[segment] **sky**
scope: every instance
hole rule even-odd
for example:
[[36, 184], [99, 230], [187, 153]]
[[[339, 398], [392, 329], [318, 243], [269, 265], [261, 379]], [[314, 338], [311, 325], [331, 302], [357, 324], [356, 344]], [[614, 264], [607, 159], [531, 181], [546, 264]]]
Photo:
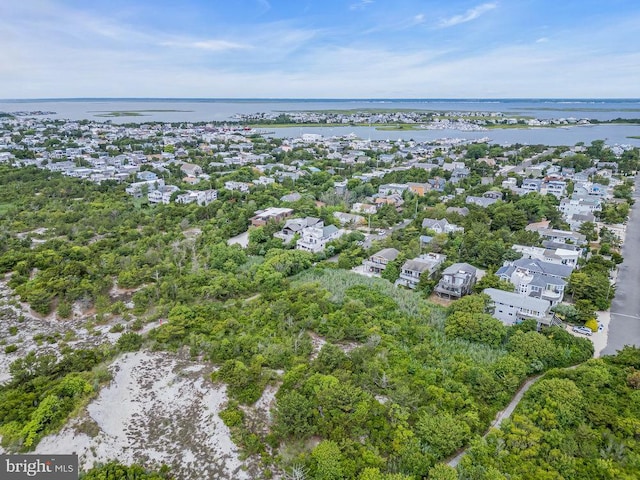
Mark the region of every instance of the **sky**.
[[640, 0], [212, 0], [119, 0], [97, 1], [75, 0], [0, 0], [0, 98], [156, 97], [191, 98], [640, 98]]

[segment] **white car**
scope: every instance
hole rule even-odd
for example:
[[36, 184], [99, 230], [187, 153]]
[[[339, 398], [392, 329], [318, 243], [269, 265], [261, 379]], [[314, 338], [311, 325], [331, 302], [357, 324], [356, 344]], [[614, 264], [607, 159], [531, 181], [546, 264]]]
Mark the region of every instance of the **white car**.
[[591, 336], [593, 333], [591, 329], [587, 327], [583, 326], [574, 326], [571, 331], [589, 336]]

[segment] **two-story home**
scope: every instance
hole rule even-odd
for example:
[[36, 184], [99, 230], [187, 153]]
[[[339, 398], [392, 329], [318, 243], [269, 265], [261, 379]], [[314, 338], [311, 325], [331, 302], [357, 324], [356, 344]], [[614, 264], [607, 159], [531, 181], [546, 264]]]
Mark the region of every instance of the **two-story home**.
[[419, 283], [421, 278], [423, 275], [432, 276], [437, 269], [446, 259], [445, 255], [434, 253], [427, 253], [410, 260], [408, 260], [402, 265], [398, 280], [397, 278], [395, 285], [401, 285], [413, 289], [415, 289]]
[[558, 208], [562, 213], [565, 218], [569, 218], [576, 214], [594, 214], [594, 212], [602, 211], [602, 203], [600, 198], [596, 197], [582, 197], [574, 195], [570, 199], [566, 198], [562, 199]]
[[378, 189], [378, 194], [381, 196], [387, 196], [393, 194], [397, 194], [401, 196], [403, 192], [409, 189], [409, 186], [406, 184], [381, 184]]
[[573, 269], [571, 266], [553, 263], [549, 263], [538, 260], [524, 258], [513, 262], [508, 262], [496, 272], [497, 276], [511, 283], [515, 286], [515, 292], [519, 294], [548, 301], [553, 306], [562, 301], [567, 283], [565, 279], [569, 277]]
[[321, 219], [314, 217], [307, 217], [303, 218], [296, 218], [287, 220], [282, 230], [278, 232], [274, 233], [274, 237], [282, 239], [286, 243], [291, 242], [296, 235], [301, 236], [304, 229], [316, 226], [320, 224], [324, 225]]
[[363, 261], [363, 264], [365, 271], [374, 275], [380, 275], [385, 269], [389, 262], [395, 261], [400, 252], [394, 248], [384, 248]]
[[224, 188], [231, 191], [239, 191], [245, 193], [249, 192], [249, 191], [251, 184], [243, 182], [231, 181], [226, 181], [224, 185]]
[[176, 203], [188, 204], [191, 203], [196, 203], [201, 206], [205, 206], [209, 204], [217, 199], [217, 190], [213, 189], [198, 191], [190, 191], [186, 193], [178, 195], [176, 198]]
[[539, 260], [545, 262], [566, 265], [576, 269], [578, 260], [582, 254], [582, 249], [576, 245], [566, 244], [560, 244], [556, 246], [548, 247], [537, 247], [521, 245], [512, 245], [512, 249], [522, 254], [523, 258]]
[[549, 326], [552, 321], [552, 315], [550, 312], [551, 305], [547, 301], [497, 289], [491, 288], [487, 288], [482, 291], [491, 298], [491, 306], [493, 310], [493, 316], [508, 326], [516, 324], [528, 319], [533, 319], [537, 321], [538, 327], [541, 325]]
[[541, 192], [543, 194], [549, 194], [554, 196], [559, 199], [563, 198], [566, 193], [566, 189], [567, 185], [565, 181], [557, 180], [550, 180], [542, 185]]
[[425, 218], [422, 223], [422, 228], [432, 230], [437, 234], [446, 233], [463, 232], [464, 228], [448, 222], [447, 219], [442, 219], [438, 220]]
[[455, 263], [445, 269], [442, 273], [442, 277], [435, 289], [435, 293], [441, 297], [451, 299], [457, 299], [463, 296], [470, 294], [477, 280], [484, 276], [485, 272], [466, 263]]
[[542, 183], [542, 180], [536, 179], [524, 179], [520, 188], [523, 195], [524, 194], [536, 192], [540, 192]]
[[302, 236], [296, 243], [296, 248], [300, 250], [307, 251], [314, 253], [323, 252], [328, 242], [338, 238], [344, 234], [344, 230], [339, 229], [334, 225], [324, 226], [323, 221], [315, 226], [306, 228], [302, 232]]
[[155, 190], [150, 191], [148, 194], [148, 202], [156, 204], [161, 203], [166, 204], [170, 204], [171, 197], [174, 193], [180, 190], [179, 187], [172, 185], [166, 185]]

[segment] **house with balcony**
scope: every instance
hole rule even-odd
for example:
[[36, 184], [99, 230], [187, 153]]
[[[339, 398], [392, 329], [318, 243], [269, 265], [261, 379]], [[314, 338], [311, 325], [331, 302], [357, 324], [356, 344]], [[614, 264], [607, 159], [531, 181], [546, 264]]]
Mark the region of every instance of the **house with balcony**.
[[389, 263], [395, 261], [400, 252], [394, 248], [386, 248], [379, 251], [363, 261], [363, 265], [366, 272], [370, 273], [377, 276], [381, 274]]
[[557, 180], [550, 180], [542, 185], [541, 192], [543, 194], [549, 194], [554, 196], [559, 199], [563, 198], [566, 194], [566, 189], [567, 185], [565, 181]]
[[169, 204], [171, 200], [171, 196], [176, 192], [180, 190], [179, 187], [172, 185], [166, 185], [155, 190], [150, 191], [148, 194], [148, 199], [149, 203], [159, 204], [160, 203], [165, 204]]
[[386, 196], [390, 195], [395, 194], [402, 196], [403, 192], [409, 189], [409, 186], [406, 184], [381, 184], [378, 189], [378, 194], [381, 196]]
[[540, 192], [542, 184], [542, 180], [536, 179], [524, 179], [520, 188], [522, 194], [534, 193]]
[[281, 231], [274, 233], [274, 237], [282, 239], [285, 243], [289, 243], [294, 239], [295, 235], [301, 236], [304, 229], [314, 227], [320, 224], [324, 225], [321, 219], [314, 217], [307, 217], [303, 218], [287, 219], [284, 226]]
[[567, 265], [552, 264], [536, 260], [523, 259], [506, 264], [497, 271], [496, 275], [502, 279], [507, 281], [514, 285], [516, 294], [541, 299], [549, 302], [552, 307], [562, 301], [567, 283], [564, 279], [568, 277], [573, 269]]
[[577, 268], [578, 260], [582, 254], [582, 249], [576, 245], [566, 244], [553, 245], [549, 247], [539, 247], [520, 245], [512, 245], [512, 249], [522, 254], [522, 258], [538, 260], [544, 262], [570, 266], [572, 268]]
[[209, 204], [217, 199], [217, 190], [213, 189], [198, 191], [190, 191], [184, 194], [181, 194], [176, 197], [176, 203], [188, 204], [191, 203], [196, 203], [200, 206], [205, 206]]
[[315, 226], [306, 228], [301, 233], [302, 237], [296, 242], [296, 248], [300, 250], [316, 253], [322, 252], [326, 247], [327, 243], [342, 236], [346, 231], [339, 229], [334, 225], [324, 226], [323, 221]]
[[504, 325], [510, 326], [521, 322], [528, 319], [535, 319], [539, 328], [541, 325], [550, 326], [553, 320], [553, 316], [550, 312], [551, 305], [547, 301], [497, 289], [491, 288], [483, 289], [483, 293], [489, 296], [491, 300], [490, 304], [493, 311], [492, 316], [501, 321]]
[[395, 285], [401, 285], [413, 289], [417, 287], [423, 275], [432, 276], [440, 266], [446, 259], [447, 256], [435, 253], [427, 253], [410, 260], [408, 260], [402, 265], [398, 280], [397, 278]]
[[446, 233], [463, 232], [464, 228], [451, 223], [446, 220], [448, 219], [442, 219], [438, 220], [425, 218], [422, 223], [422, 228], [434, 231], [437, 234]]
[[442, 276], [434, 291], [440, 297], [451, 299], [458, 299], [471, 293], [476, 281], [484, 276], [485, 272], [466, 263], [456, 263], [446, 268], [442, 273]]

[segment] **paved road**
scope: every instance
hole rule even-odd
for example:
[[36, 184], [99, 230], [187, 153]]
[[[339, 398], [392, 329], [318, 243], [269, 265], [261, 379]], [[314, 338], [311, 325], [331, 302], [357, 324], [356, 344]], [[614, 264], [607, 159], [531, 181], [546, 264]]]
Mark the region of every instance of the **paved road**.
[[634, 193], [635, 204], [632, 208], [626, 231], [626, 236], [622, 252], [625, 261], [619, 266], [616, 293], [612, 303], [607, 345], [602, 352], [603, 355], [614, 354], [625, 345], [631, 345], [640, 346], [640, 174], [636, 179], [636, 189]]

